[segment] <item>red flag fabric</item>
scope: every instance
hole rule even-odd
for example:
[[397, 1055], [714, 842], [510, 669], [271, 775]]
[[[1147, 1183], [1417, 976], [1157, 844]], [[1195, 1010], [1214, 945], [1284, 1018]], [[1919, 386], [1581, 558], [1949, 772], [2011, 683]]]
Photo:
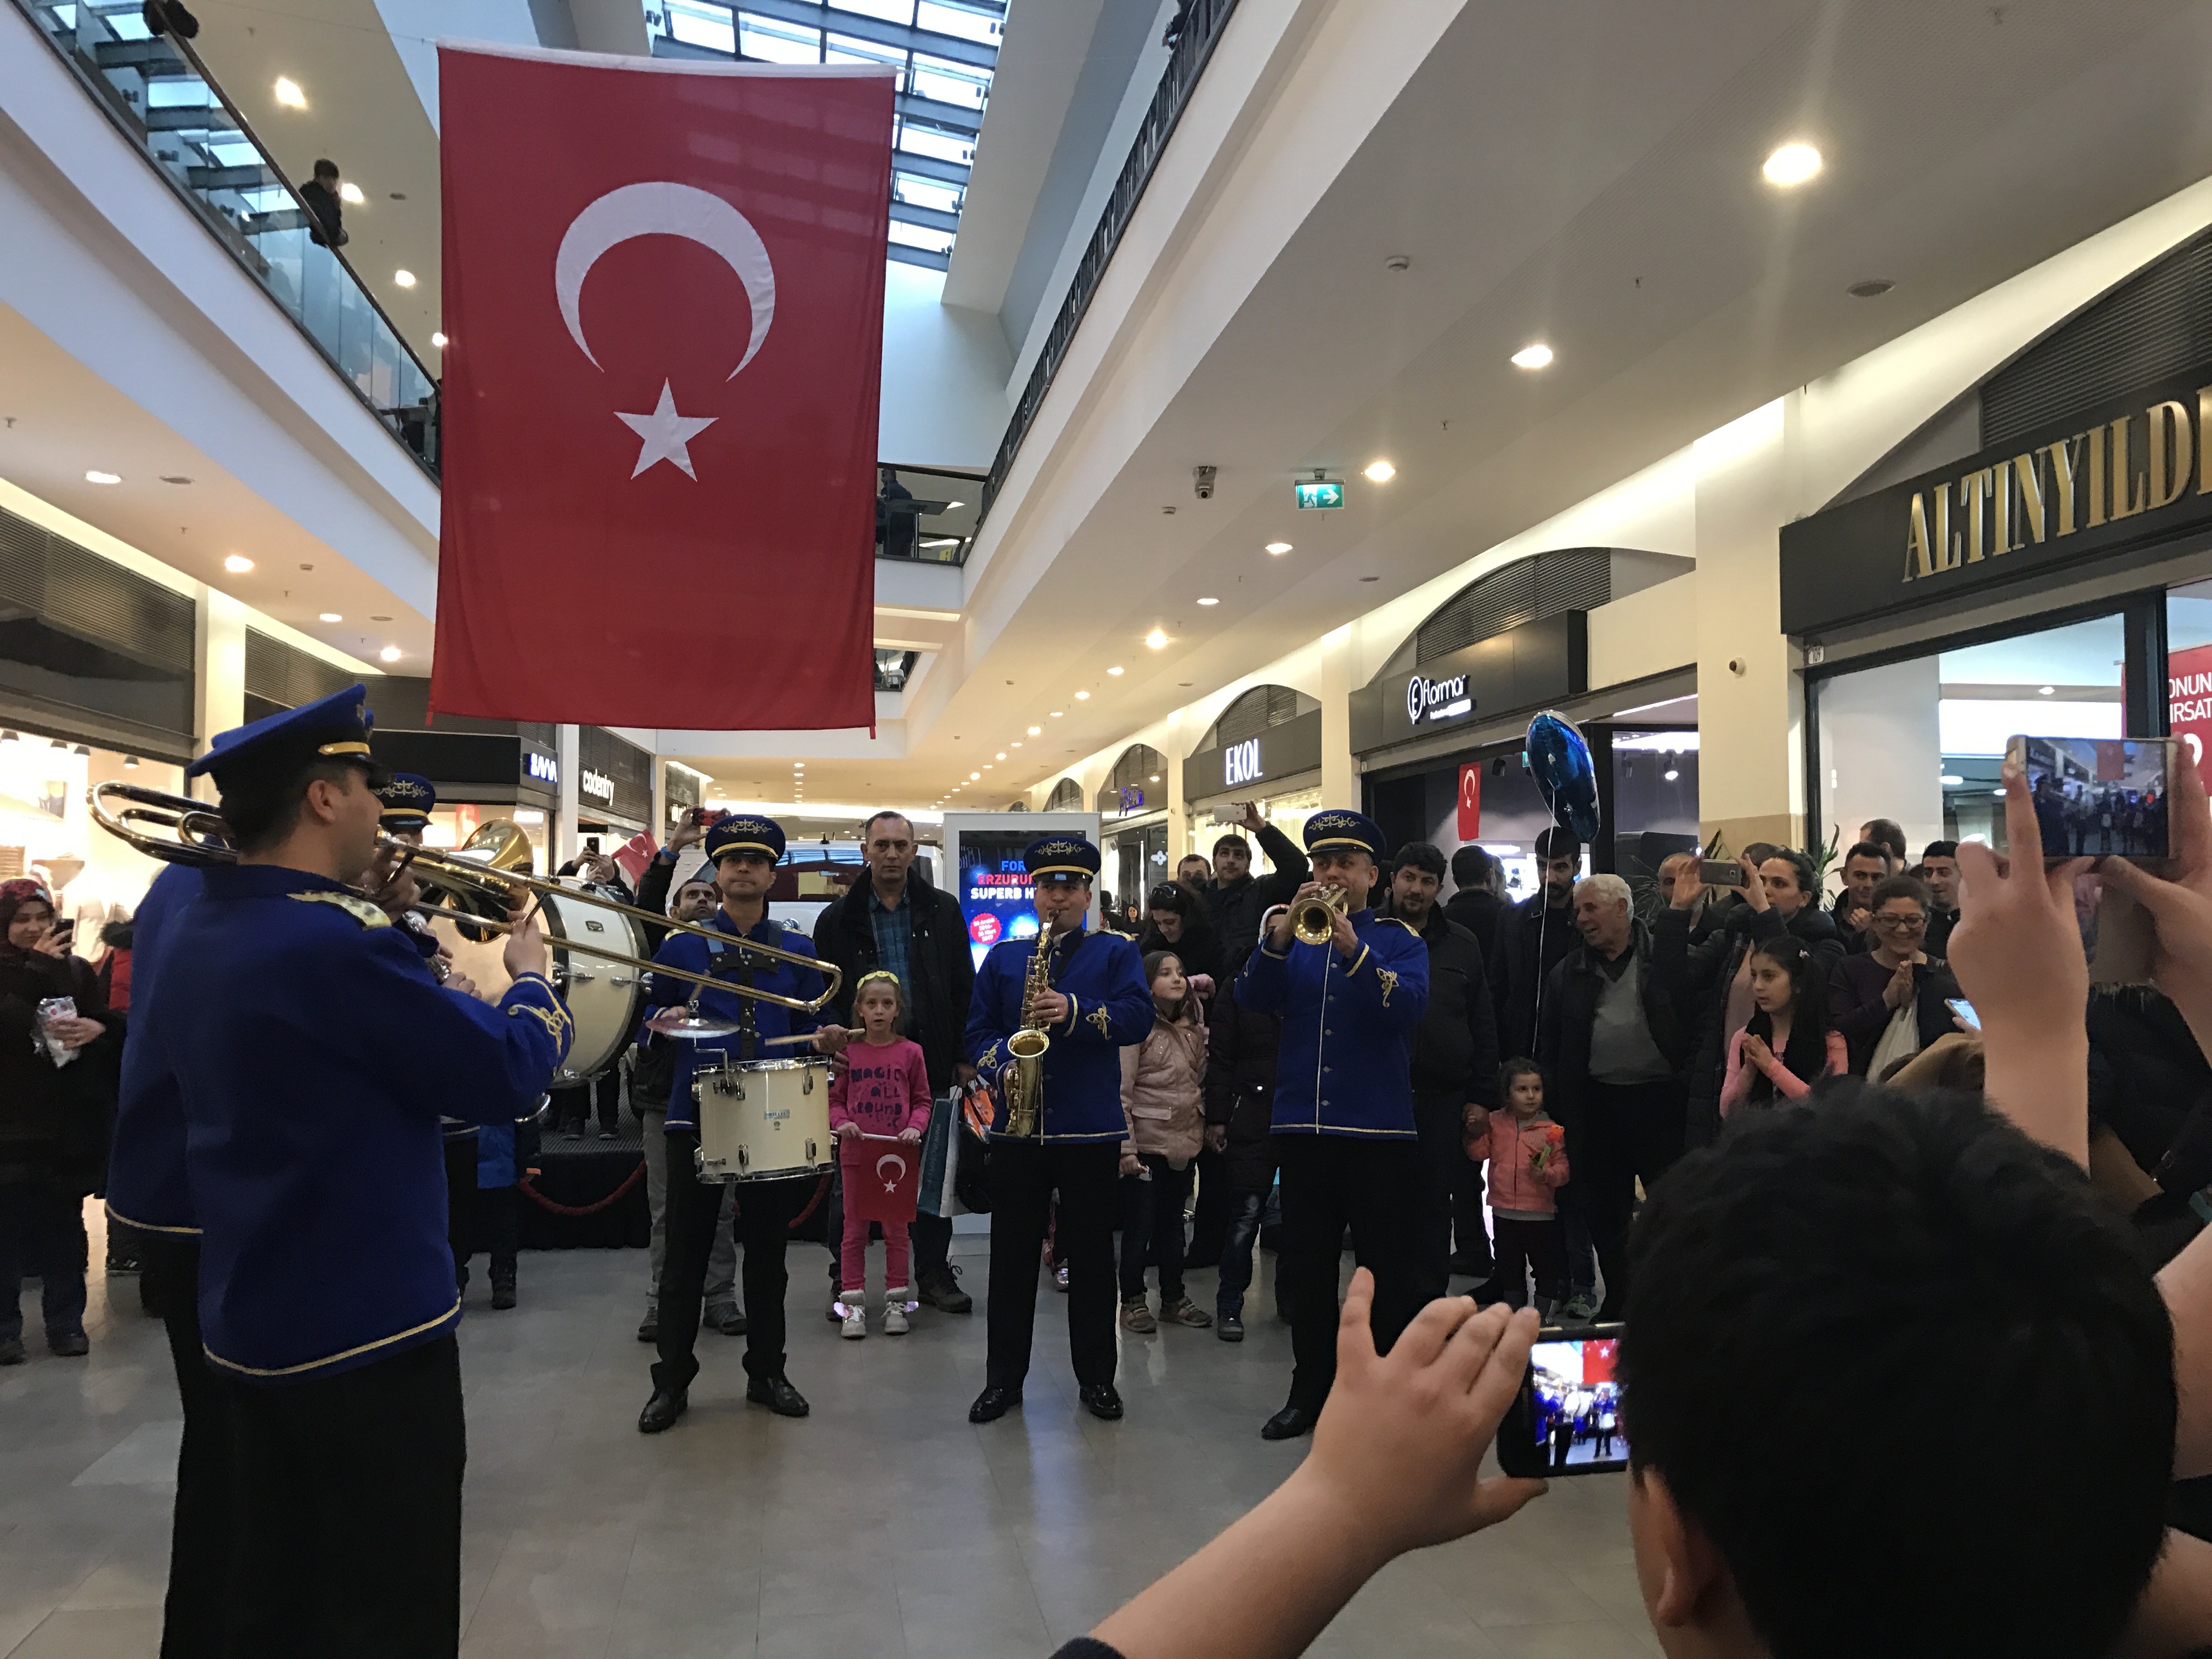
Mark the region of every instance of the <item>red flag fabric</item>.
[[611, 855], [615, 862], [634, 885], [639, 883], [658, 853], [658, 844], [651, 835], [641, 832], [616, 849]]
[[873, 525], [894, 76], [878, 68], [736, 65], [440, 46], [443, 210], [442, 520], [431, 709], [470, 716], [635, 726], [744, 730], [873, 726]]
[[862, 1136], [860, 1139], [862, 1152], [858, 1163], [846, 1165], [844, 1200], [847, 1213], [867, 1221], [911, 1221], [916, 1214], [922, 1146], [902, 1142], [893, 1137]]

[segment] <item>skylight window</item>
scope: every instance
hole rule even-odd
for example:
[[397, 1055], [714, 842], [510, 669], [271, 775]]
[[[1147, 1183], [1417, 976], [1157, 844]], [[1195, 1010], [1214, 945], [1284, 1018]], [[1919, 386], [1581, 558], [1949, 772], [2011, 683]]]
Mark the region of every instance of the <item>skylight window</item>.
[[899, 75], [889, 253], [892, 260], [943, 270], [949, 263], [1004, 26], [1006, 0], [782, 0], [715, 3], [715, 0], [644, 0], [649, 37], [656, 56], [728, 58], [779, 64], [880, 64]]

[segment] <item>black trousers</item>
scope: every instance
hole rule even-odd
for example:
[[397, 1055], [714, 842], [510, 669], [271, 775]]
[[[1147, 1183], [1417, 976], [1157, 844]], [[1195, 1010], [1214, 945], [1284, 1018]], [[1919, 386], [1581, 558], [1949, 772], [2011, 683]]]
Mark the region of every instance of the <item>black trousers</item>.
[[475, 1248], [477, 1138], [473, 1132], [447, 1135], [443, 1143], [448, 1217], [447, 1240], [453, 1260], [457, 1288], [466, 1286], [467, 1264]]
[[161, 1659], [217, 1659], [225, 1653], [234, 1518], [231, 1413], [227, 1386], [204, 1359], [197, 1309], [198, 1241], [197, 1237], [131, 1232], [127, 1242], [142, 1263], [142, 1297], [150, 1312], [165, 1322], [184, 1423], [178, 1466], [168, 1583], [165, 1600]]
[[1204, 1149], [1198, 1153], [1194, 1164], [1198, 1197], [1192, 1216], [1191, 1231], [1186, 1266], [1211, 1267], [1218, 1264], [1237, 1207], [1228, 1170], [1226, 1154]]
[[1334, 1382], [1339, 1313], [1338, 1289], [1343, 1237], [1349, 1228], [1357, 1261], [1371, 1271], [1376, 1281], [1371, 1324], [1378, 1352], [1386, 1352], [1425, 1301], [1423, 1266], [1425, 1179], [1419, 1142], [1328, 1135], [1279, 1135], [1273, 1138], [1280, 1173], [1283, 1224], [1277, 1292], [1291, 1310], [1294, 1369], [1288, 1404], [1318, 1413]]
[[1120, 1143], [1042, 1143], [1000, 1139], [992, 1144], [988, 1168], [993, 1209], [988, 1316], [987, 1383], [1018, 1390], [1029, 1368], [1042, 1248], [1054, 1193], [1059, 1200], [1054, 1235], [1058, 1256], [1070, 1269], [1067, 1314], [1072, 1366], [1079, 1386], [1113, 1382], [1115, 1369], [1115, 1273], [1113, 1232], [1118, 1198]]
[[1529, 1304], [1526, 1278], [1533, 1271], [1539, 1311], [1549, 1316], [1569, 1295], [1567, 1255], [1565, 1242], [1565, 1224], [1559, 1220], [1530, 1221], [1500, 1216], [1494, 1218], [1498, 1235], [1494, 1288], [1507, 1306], [1516, 1310]]
[[621, 1070], [617, 1066], [593, 1079], [550, 1091], [556, 1126], [565, 1127], [572, 1124], [580, 1130], [586, 1126], [595, 1103], [599, 1128], [612, 1133], [618, 1128], [621, 1098]]
[[[470, 1195], [474, 1221], [474, 1248], [480, 1249], [489, 1256], [490, 1281], [495, 1285], [514, 1285], [518, 1274], [520, 1194], [518, 1187], [477, 1188]], [[456, 1258], [463, 1262], [459, 1276], [466, 1278], [465, 1258]]]
[[[695, 1353], [707, 1267], [720, 1218], [722, 1187], [699, 1182], [694, 1173], [699, 1142], [697, 1130], [673, 1127], [665, 1130], [668, 1176], [664, 1260], [658, 1292], [658, 1361], [651, 1370], [655, 1389], [686, 1389], [700, 1370]], [[812, 1196], [818, 1177], [737, 1182], [732, 1233], [742, 1251], [743, 1302], [749, 1318], [744, 1366], [750, 1377], [766, 1378], [782, 1375], [785, 1368], [787, 1252], [790, 1221]]]
[[1680, 1080], [1668, 1080], [1627, 1085], [1589, 1083], [1584, 1105], [1584, 1122], [1574, 1155], [1573, 1184], [1582, 1188], [1582, 1201], [1605, 1288], [1599, 1318], [1609, 1321], [1622, 1318], [1630, 1285], [1626, 1243], [1634, 1208], [1636, 1182], [1640, 1178], [1648, 1190], [1685, 1150], [1686, 1087]]
[[[1454, 1093], [1415, 1097], [1414, 1114], [1424, 1175], [1420, 1268], [1423, 1274], [1423, 1302], [1447, 1293], [1456, 1221], [1459, 1250], [1475, 1258], [1486, 1273], [1491, 1261], [1489, 1241], [1480, 1218], [1483, 1187], [1481, 1166], [1465, 1156], [1463, 1136], [1464, 1100]], [[1474, 1218], [1471, 1227], [1466, 1217], [1470, 1211]]]
[[[1164, 1155], [1143, 1155], [1147, 1176], [1121, 1176], [1119, 1182], [1121, 1243], [1118, 1288], [1122, 1300], [1142, 1300], [1146, 1292], [1145, 1270], [1148, 1260], [1157, 1262], [1163, 1310], [1184, 1298], [1185, 1240], [1183, 1214], [1195, 1171], [1193, 1164], [1176, 1170]], [[1212, 1261], [1218, 1262], [1220, 1252], [1217, 1249]]]
[[264, 1385], [223, 1376], [233, 1415], [236, 1514], [233, 1554], [234, 1653], [264, 1659], [452, 1659], [459, 1649], [462, 1490], [466, 1443], [457, 1340], [450, 1334], [389, 1358], [328, 1377]]

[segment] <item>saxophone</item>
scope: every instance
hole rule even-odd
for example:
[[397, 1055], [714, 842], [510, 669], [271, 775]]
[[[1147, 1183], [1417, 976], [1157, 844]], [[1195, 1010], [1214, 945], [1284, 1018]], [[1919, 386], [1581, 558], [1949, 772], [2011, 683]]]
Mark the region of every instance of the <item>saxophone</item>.
[[1042, 1062], [1051, 1042], [1040, 1018], [1032, 1012], [1038, 993], [1048, 989], [1053, 936], [1048, 927], [1040, 934], [1026, 974], [1021, 1004], [1021, 1027], [1009, 1036], [1006, 1044], [1012, 1060], [1002, 1074], [1006, 1108], [1005, 1133], [1011, 1137], [1025, 1138], [1039, 1134], [1042, 1104]]

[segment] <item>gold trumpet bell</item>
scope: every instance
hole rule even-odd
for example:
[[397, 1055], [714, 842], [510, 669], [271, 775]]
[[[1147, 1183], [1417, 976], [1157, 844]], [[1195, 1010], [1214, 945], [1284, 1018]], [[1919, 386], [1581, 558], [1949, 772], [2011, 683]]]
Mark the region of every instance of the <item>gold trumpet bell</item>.
[[1328, 885], [1295, 907], [1291, 917], [1293, 935], [1302, 943], [1317, 945], [1328, 942], [1334, 935], [1336, 916], [1343, 911], [1346, 895], [1343, 889]]

